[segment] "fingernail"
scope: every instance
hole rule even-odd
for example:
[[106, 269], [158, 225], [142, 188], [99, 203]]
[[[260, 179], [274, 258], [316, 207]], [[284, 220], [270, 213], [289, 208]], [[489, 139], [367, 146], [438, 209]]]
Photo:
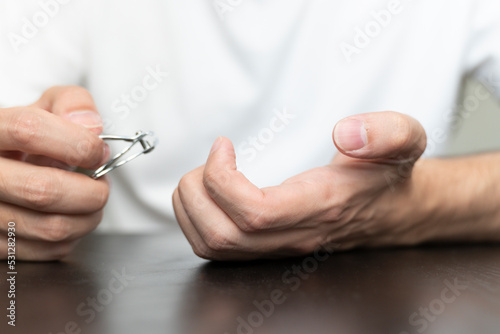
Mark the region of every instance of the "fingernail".
[[216, 151], [220, 146], [222, 142], [222, 137], [218, 137], [215, 141], [213, 145], [212, 146], [210, 153], [212, 153]]
[[348, 152], [358, 150], [364, 147], [367, 143], [367, 133], [363, 122], [359, 120], [353, 119], [346, 119], [337, 124], [335, 128], [334, 137], [336, 143], [343, 151]]
[[94, 128], [101, 127], [103, 126], [103, 122], [101, 118], [97, 112], [91, 111], [74, 111], [67, 115], [67, 119], [76, 124], [79, 124], [87, 128]]

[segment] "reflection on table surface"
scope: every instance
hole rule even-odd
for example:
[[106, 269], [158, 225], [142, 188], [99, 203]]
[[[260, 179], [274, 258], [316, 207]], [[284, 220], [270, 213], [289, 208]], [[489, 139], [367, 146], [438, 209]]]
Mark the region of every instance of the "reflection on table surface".
[[[15, 328], [8, 326], [4, 315], [0, 327], [1, 333], [145, 333], [223, 334], [228, 333], [384, 333], [500, 333], [500, 246], [488, 245], [433, 247], [337, 253], [319, 253], [315, 256], [283, 260], [240, 263], [218, 263], [201, 260], [195, 256], [181, 234], [149, 236], [92, 235], [83, 240], [74, 253], [62, 262], [42, 263], [17, 263], [16, 299], [17, 315]], [[7, 300], [6, 265], [1, 275], [2, 302]], [[7, 305], [5, 301], [1, 306], [5, 313]]]

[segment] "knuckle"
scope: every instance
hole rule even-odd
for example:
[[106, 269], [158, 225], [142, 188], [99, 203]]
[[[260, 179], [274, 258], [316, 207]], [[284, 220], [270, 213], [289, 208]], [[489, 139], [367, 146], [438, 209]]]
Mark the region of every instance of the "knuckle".
[[42, 122], [41, 117], [38, 113], [33, 110], [15, 110], [13, 114], [7, 127], [8, 134], [11, 139], [15, 144], [24, 146], [42, 139], [42, 135], [40, 130]]
[[107, 183], [103, 183], [103, 185], [100, 190], [96, 193], [97, 195], [95, 201], [96, 199], [96, 211], [99, 211], [103, 210], [107, 203], [109, 196], [110, 192], [110, 188], [108, 184]]
[[218, 182], [218, 175], [219, 173], [215, 171], [205, 171], [203, 178], [203, 184], [204, 186], [211, 195], [214, 191], [214, 187]]
[[258, 212], [248, 211], [242, 211], [236, 218], [238, 225], [244, 232], [257, 232], [265, 230], [270, 226], [271, 220], [262, 211]]
[[97, 153], [99, 160], [101, 159], [103, 150], [104, 148], [104, 143], [102, 139], [101, 139], [97, 136], [91, 133], [90, 133], [86, 139], [82, 142], [85, 147], [82, 147], [82, 150], [86, 149], [90, 151], [83, 151], [86, 153], [90, 153], [97, 152]]
[[104, 146], [103, 148], [104, 143], [99, 137], [92, 134], [88, 133], [83, 140], [80, 141], [77, 145], [77, 156], [79, 156], [81, 160], [81, 163], [86, 165], [93, 166], [98, 165], [102, 160], [103, 156]]
[[95, 167], [102, 161], [102, 157], [104, 149], [104, 143], [99, 137], [92, 134], [81, 128], [82, 139], [77, 142], [76, 145], [68, 145], [67, 161], [72, 165], [84, 167]]
[[60, 199], [59, 186], [59, 181], [55, 175], [51, 173], [33, 173], [24, 178], [24, 184], [22, 190], [22, 196], [27, 203], [36, 209], [43, 210], [53, 205]]
[[197, 193], [193, 196], [192, 197], [192, 202], [191, 202], [194, 208], [195, 208], [198, 210], [203, 210], [207, 208], [210, 204], [211, 200], [207, 196], [205, 193]]
[[226, 251], [234, 249], [236, 245], [236, 242], [234, 242], [234, 236], [227, 231], [221, 230], [212, 231], [207, 237], [205, 241], [209, 249], [214, 252]]
[[192, 188], [193, 184], [193, 178], [191, 177], [191, 173], [187, 173], [189, 174], [186, 174], [180, 179], [178, 187], [180, 193], [181, 189], [188, 189]]
[[217, 196], [217, 192], [219, 188], [226, 185], [229, 178], [226, 171], [209, 170], [205, 170], [203, 177], [203, 184], [205, 188], [211, 196]]
[[214, 259], [214, 256], [212, 251], [207, 246], [203, 245], [193, 245], [192, 248], [194, 253], [199, 257], [207, 260], [211, 260]]
[[47, 96], [51, 96], [56, 95], [72, 86], [55, 85], [50, 87], [42, 94], [41, 100], [42, 99], [43, 99], [47, 97]]
[[51, 242], [55, 243], [65, 241], [71, 238], [73, 233], [70, 223], [60, 215], [56, 215], [46, 219], [43, 223], [43, 229], [41, 232], [40, 236], [43, 241]]
[[[54, 103], [56, 108], [60, 107], [63, 109], [70, 107], [73, 109], [79, 109], [83, 110], [88, 109], [94, 109], [94, 103], [90, 92], [81, 86], [70, 85], [68, 86], [55, 86], [47, 90], [45, 94], [49, 95], [53, 95], [57, 96], [57, 97]], [[76, 106], [74, 101], [79, 101], [79, 104]]]
[[58, 86], [54, 89], [58, 89], [62, 98], [74, 98], [75, 95], [78, 95], [86, 97], [91, 97], [90, 93], [84, 88], [80, 86], [73, 85], [70, 85], [66, 86]]
[[406, 148], [410, 143], [412, 139], [412, 125], [410, 119], [404, 115], [399, 113], [393, 113], [395, 120], [396, 127], [393, 136], [393, 143], [392, 143], [395, 148]]

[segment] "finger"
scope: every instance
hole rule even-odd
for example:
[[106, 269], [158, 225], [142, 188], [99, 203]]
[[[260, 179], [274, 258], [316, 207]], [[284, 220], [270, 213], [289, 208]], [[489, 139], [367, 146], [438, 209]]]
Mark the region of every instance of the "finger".
[[[18, 159], [14, 160], [20, 160], [34, 165], [41, 166], [57, 168], [69, 171], [74, 171], [78, 168], [75, 166], [71, 166], [65, 163], [43, 155], [24, 154], [24, 156], [22, 156]], [[104, 158], [102, 163], [109, 160], [111, 154], [109, 146], [105, 144], [105, 149]]]
[[0, 115], [0, 151], [21, 151], [26, 153], [44, 155], [64, 162], [71, 165], [87, 168], [95, 168], [100, 165], [106, 152], [106, 145], [98, 136], [84, 128], [45, 111], [34, 107], [4, 109]]
[[107, 152], [106, 145], [98, 136], [79, 125], [70, 122], [62, 118], [35, 107], [5, 108], [0, 115], [0, 151], [21, 151], [27, 153], [47, 156], [64, 162], [70, 165], [88, 168], [96, 168], [101, 165]]
[[26, 156], [23, 160], [24, 161], [31, 164], [38, 166], [50, 167], [57, 168], [69, 171], [75, 171], [77, 167], [71, 166], [67, 164], [57, 160], [45, 156], [39, 155], [31, 155], [31, 154]]
[[419, 122], [410, 116], [395, 112], [377, 112], [355, 115], [341, 120], [335, 127], [333, 133], [333, 140], [340, 152], [349, 157], [361, 159], [379, 159], [396, 162], [404, 160], [412, 159], [416, 161], [424, 151], [426, 146], [426, 136], [425, 131]]
[[102, 218], [102, 211], [94, 212], [90, 214], [82, 215], [74, 215], [52, 214], [39, 212], [10, 204], [0, 202], [0, 215], [2, 223], [0, 230], [6, 233], [8, 228], [7, 222], [15, 222], [16, 226], [16, 235], [24, 239], [35, 240], [55, 243], [59, 242], [75, 240], [80, 238], [94, 230], [98, 225]]
[[180, 199], [178, 189], [175, 189], [172, 198], [173, 206], [175, 215], [181, 229], [196, 255], [205, 259], [209, 259], [210, 254], [208, 254], [209, 250], [208, 247], [192, 224], [189, 217], [186, 212]]
[[94, 180], [85, 175], [53, 168], [34, 166], [23, 162], [0, 158], [0, 201], [6, 202], [38, 211], [68, 214], [86, 214], [101, 210], [106, 203], [109, 192], [109, 186], [106, 179]]
[[291, 229], [282, 231], [264, 231], [260, 233], [248, 233], [241, 230], [231, 219], [211, 198], [202, 184], [202, 170], [198, 168], [182, 181], [174, 194], [174, 206], [184, 209], [177, 219], [182, 220], [189, 230], [187, 234], [193, 236], [202, 247], [198, 247], [198, 252], [202, 253], [202, 257], [221, 260], [241, 259], [270, 258], [306, 254], [313, 251], [321, 242], [323, 235], [318, 228]]
[[[174, 210], [178, 223], [191, 246], [195, 254], [204, 259], [224, 261], [235, 260], [249, 260], [259, 258], [260, 255], [254, 251], [250, 253], [241, 252], [237, 249], [233, 249], [229, 252], [211, 244], [210, 245], [204, 240], [209, 239], [201, 236], [199, 230], [203, 230], [196, 227], [192, 223], [190, 214], [188, 214], [181, 199], [178, 187], [174, 192], [172, 200], [173, 199]], [[204, 212], [207, 213], [204, 217], [210, 217], [210, 221], [217, 219], [217, 215], [212, 215], [208, 212]], [[212, 238], [210, 242], [214, 242], [218, 240]], [[221, 212], [220, 209], [217, 211]]]
[[[67, 256], [76, 245], [78, 241], [67, 241], [55, 243], [46, 242], [42, 241], [28, 240], [20, 238], [15, 238], [15, 248], [16, 260], [33, 261], [48, 261], [59, 260]], [[7, 259], [9, 247], [7, 241], [8, 240], [6, 235], [2, 234], [0, 236], [0, 259]]]
[[101, 134], [103, 127], [103, 122], [98, 112], [91, 94], [84, 88], [77, 86], [59, 86], [48, 89], [34, 105], [45, 110], [49, 111], [54, 114], [62, 117], [72, 122], [83, 126], [96, 134]]
[[211, 198], [221, 207], [242, 230], [248, 231], [253, 229], [252, 226], [259, 217], [255, 215], [265, 205], [264, 200], [264, 193], [254, 185], [241, 173], [236, 169], [235, 154], [233, 145], [227, 138], [219, 137], [214, 143], [208, 158], [204, 169], [202, 182]]
[[293, 179], [278, 186], [259, 189], [244, 177], [236, 168], [234, 148], [229, 140], [221, 137], [215, 142], [204, 169], [203, 183], [209, 195], [219, 206], [238, 226], [243, 231], [251, 232], [275, 230], [291, 228], [308, 218], [313, 218], [314, 213], [326, 211], [328, 203], [327, 199], [331, 197], [332, 190], [330, 186], [332, 176], [320, 170], [316, 173], [314, 170], [304, 174], [300, 182], [294, 182]]
[[[254, 185], [241, 173], [236, 168], [236, 156], [233, 145], [227, 138], [219, 137], [214, 142], [206, 163], [203, 174], [203, 184], [210, 196], [242, 229], [246, 230], [246, 224], [239, 215], [241, 214], [244, 208], [249, 212], [255, 212], [258, 208], [262, 207], [264, 193]], [[258, 217], [247, 217], [251, 219]]]

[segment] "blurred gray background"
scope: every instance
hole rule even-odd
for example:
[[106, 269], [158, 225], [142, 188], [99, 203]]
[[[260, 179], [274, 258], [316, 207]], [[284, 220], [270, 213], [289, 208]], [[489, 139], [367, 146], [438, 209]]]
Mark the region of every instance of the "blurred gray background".
[[[450, 134], [449, 139], [446, 143], [447, 147], [445, 155], [450, 156], [479, 152], [486, 152], [500, 149], [500, 133], [499, 129], [500, 121], [500, 102], [492, 94], [491, 98], [480, 102], [480, 106], [471, 113], [457, 129]], [[467, 79], [462, 96], [474, 95], [474, 91], [480, 83], [474, 79]]]

